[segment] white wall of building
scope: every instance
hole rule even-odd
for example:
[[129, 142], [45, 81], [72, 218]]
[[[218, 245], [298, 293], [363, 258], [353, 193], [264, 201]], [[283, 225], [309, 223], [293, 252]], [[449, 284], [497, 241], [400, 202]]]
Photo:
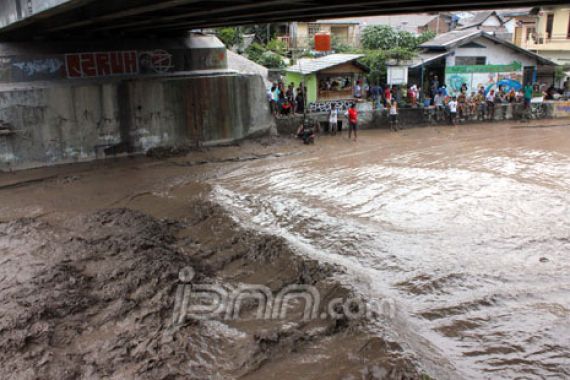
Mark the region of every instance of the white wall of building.
[[487, 65], [511, 64], [515, 61], [519, 62], [524, 66], [534, 66], [537, 64], [536, 60], [518, 52], [502, 44], [495, 43], [495, 42], [482, 37], [475, 40], [474, 42], [480, 45], [484, 46], [484, 48], [457, 48], [454, 54], [447, 56], [447, 66], [455, 66], [455, 57], [478, 57], [483, 56], [487, 57]]

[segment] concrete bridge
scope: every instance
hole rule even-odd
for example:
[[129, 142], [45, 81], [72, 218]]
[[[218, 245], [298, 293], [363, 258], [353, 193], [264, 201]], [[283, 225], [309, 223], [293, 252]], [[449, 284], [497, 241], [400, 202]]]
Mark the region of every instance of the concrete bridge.
[[210, 0], [32, 0], [2, 0], [0, 4], [0, 39], [25, 40], [44, 38], [100, 36], [109, 36], [173, 35], [195, 28], [213, 27], [285, 21], [308, 21], [320, 18], [347, 17], [386, 14], [515, 7], [524, 6], [566, 4], [568, 0], [462, 0], [446, 1], [420, 0]]

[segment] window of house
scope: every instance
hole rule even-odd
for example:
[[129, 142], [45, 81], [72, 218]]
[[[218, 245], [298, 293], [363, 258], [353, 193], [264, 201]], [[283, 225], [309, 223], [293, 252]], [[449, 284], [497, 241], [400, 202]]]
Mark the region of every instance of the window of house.
[[309, 24], [308, 26], [308, 30], [309, 36], [313, 36], [318, 33], [320, 32], [321, 26], [318, 24]]
[[553, 30], [554, 14], [550, 14], [547, 16], [546, 29], [546, 37], [549, 39], [553, 38], [552, 37]]
[[467, 57], [456, 57], [456, 65], [461, 66], [484, 65], [486, 65], [486, 58], [485, 56], [473, 57], [465, 56]]
[[529, 27], [525, 30], [527, 30], [526, 39], [526, 41], [530, 41], [535, 39], [536, 32], [536, 28], [534, 27]]
[[567, 35], [567, 39], [570, 39], [570, 15], [569, 17], [568, 28]]

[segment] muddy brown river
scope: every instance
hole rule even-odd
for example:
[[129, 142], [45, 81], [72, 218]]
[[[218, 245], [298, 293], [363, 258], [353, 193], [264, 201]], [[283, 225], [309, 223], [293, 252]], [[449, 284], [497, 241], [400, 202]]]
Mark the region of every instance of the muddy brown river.
[[[219, 280], [250, 282], [261, 276], [267, 284], [280, 275], [295, 279], [299, 262], [283, 253], [276, 263], [263, 261], [263, 252], [256, 252], [259, 263], [251, 263], [248, 244], [262, 239], [236, 228], [212, 206], [194, 207], [195, 198], [219, 203], [240, 226], [284, 239], [298, 255], [343, 269], [334, 278], [368, 301], [389, 300], [392, 310], [387, 317], [369, 320], [370, 329], [396, 342], [421, 362], [422, 372], [439, 379], [570, 379], [570, 123], [558, 120], [535, 124], [505, 124], [413, 129], [396, 134], [385, 131], [364, 131], [356, 144], [343, 136], [323, 136], [310, 148], [288, 138], [202, 152], [176, 158], [119, 160], [115, 162], [53, 168], [0, 175], [0, 340], [6, 343], [0, 353], [9, 378], [35, 378], [47, 373], [54, 377], [171, 378], [249, 378], [253, 379], [384, 378], [378, 368], [363, 373], [359, 366], [374, 362], [389, 344], [376, 345], [365, 362], [358, 347], [371, 347], [368, 335], [352, 339], [353, 329], [339, 330], [333, 320], [326, 333], [315, 334], [310, 324], [298, 335], [288, 336], [279, 325], [269, 325], [280, 339], [259, 340], [259, 330], [265, 324], [229, 324], [212, 332], [207, 325], [188, 325], [172, 338], [165, 325], [171, 317], [172, 289], [181, 265], [208, 264], [203, 277], [220, 275]], [[186, 365], [197, 357], [203, 359], [202, 373]], [[388, 355], [375, 363], [390, 362], [393, 369], [400, 365]], [[321, 281], [314, 265], [310, 275]], [[273, 245], [256, 242], [256, 248]], [[392, 372], [388, 378], [405, 378]]]
[[365, 133], [356, 145], [340, 137], [322, 139], [311, 154], [286, 159], [251, 163], [215, 181], [215, 197], [235, 212], [243, 222], [284, 237], [307, 255], [348, 268], [348, 280], [370, 299], [388, 297], [394, 300], [398, 311], [391, 322], [394, 329], [434, 363], [450, 364], [462, 378], [569, 378], [570, 371], [570, 125], [540, 126], [511, 125], [498, 127], [464, 127], [456, 129], [415, 130], [396, 135]]

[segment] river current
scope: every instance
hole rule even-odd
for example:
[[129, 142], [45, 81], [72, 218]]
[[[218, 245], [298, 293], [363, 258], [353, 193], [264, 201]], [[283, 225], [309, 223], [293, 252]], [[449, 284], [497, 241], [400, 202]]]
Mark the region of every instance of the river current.
[[400, 336], [414, 335], [427, 342], [434, 355], [452, 366], [458, 377], [498, 379], [570, 378], [570, 125], [528, 127], [518, 125], [418, 129], [395, 134], [379, 131], [364, 132], [356, 144], [341, 136], [320, 138], [311, 151], [299, 144], [299, 154], [284, 158], [250, 162], [214, 181], [216, 198], [229, 208], [245, 223], [285, 238], [308, 255], [341, 265], [366, 297], [371, 299], [385, 297], [393, 298], [400, 310], [397, 317], [406, 320], [393, 326], [410, 330]]

